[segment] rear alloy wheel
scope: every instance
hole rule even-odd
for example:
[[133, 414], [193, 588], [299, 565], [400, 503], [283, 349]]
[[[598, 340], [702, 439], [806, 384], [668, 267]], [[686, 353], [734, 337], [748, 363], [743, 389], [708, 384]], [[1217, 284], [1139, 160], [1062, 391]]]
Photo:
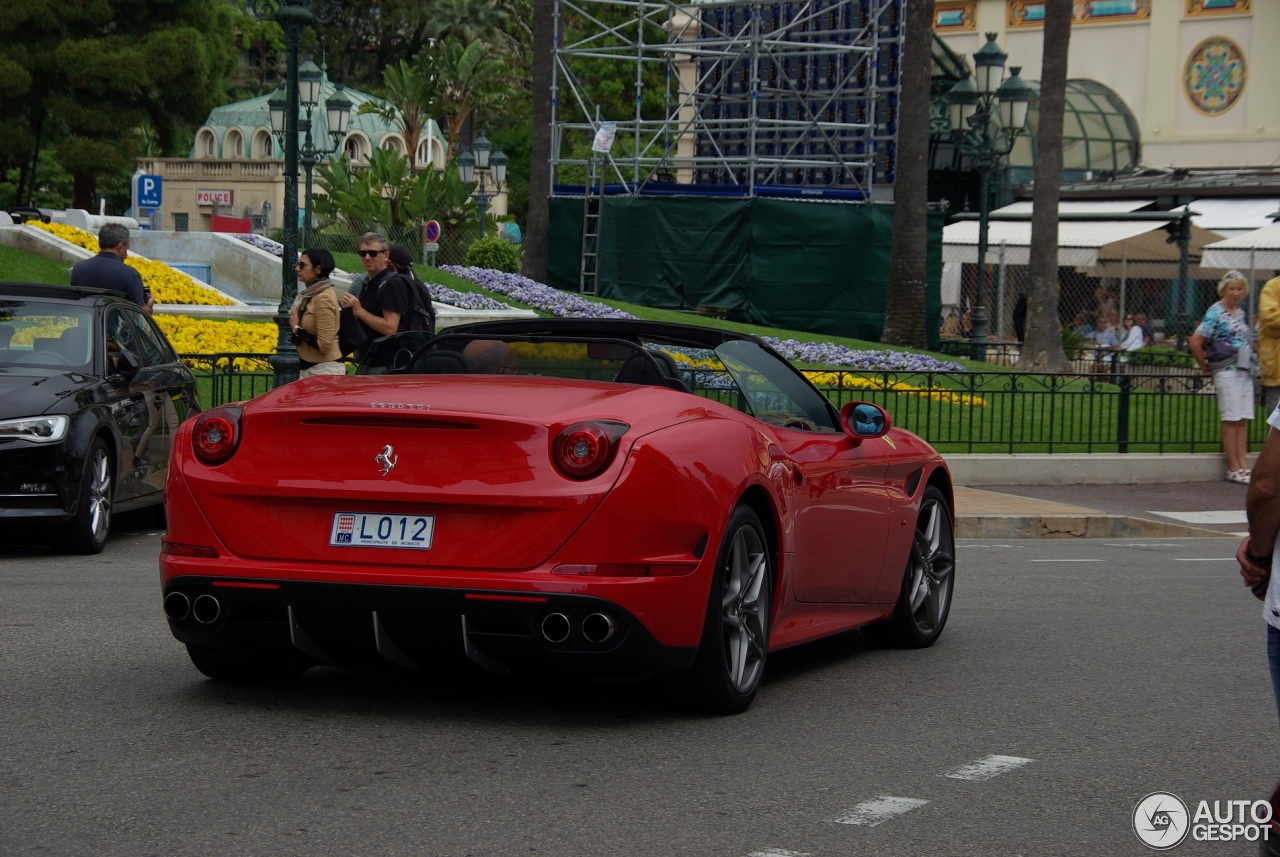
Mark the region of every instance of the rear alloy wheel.
[[951, 603], [955, 566], [954, 534], [951, 513], [945, 497], [937, 487], [928, 486], [922, 501], [900, 595], [893, 615], [885, 622], [863, 629], [874, 639], [910, 648], [922, 648], [930, 646], [939, 638], [948, 617]]
[[111, 462], [105, 442], [100, 438], [95, 438], [86, 457], [85, 468], [82, 475], [76, 513], [71, 522], [69, 541], [73, 551], [82, 554], [96, 554], [102, 551], [110, 535], [113, 498], [113, 475]]
[[699, 652], [691, 675], [694, 697], [703, 709], [714, 713], [731, 714], [744, 711], [753, 701], [763, 676], [768, 650], [772, 572], [770, 557], [759, 517], [749, 507], [737, 508], [729, 521], [717, 560]]
[[291, 681], [301, 677], [311, 666], [302, 660], [254, 658], [250, 656], [204, 648], [188, 644], [187, 648], [190, 659], [197, 669], [207, 677], [216, 681], [230, 683], [262, 683]]

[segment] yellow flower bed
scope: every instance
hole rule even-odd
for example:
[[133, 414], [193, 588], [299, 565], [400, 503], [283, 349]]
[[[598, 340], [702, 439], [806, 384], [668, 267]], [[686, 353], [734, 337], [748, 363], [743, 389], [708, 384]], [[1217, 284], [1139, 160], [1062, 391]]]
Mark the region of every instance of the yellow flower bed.
[[922, 388], [898, 382], [883, 382], [863, 377], [848, 371], [842, 372], [804, 371], [803, 374], [818, 387], [832, 388], [839, 387], [849, 389], [891, 390], [909, 395], [924, 397], [943, 403], [985, 408], [988, 403], [981, 397], [966, 395], [939, 388]]
[[[256, 322], [224, 321], [157, 314], [152, 316], [179, 354], [211, 354], [234, 353], [275, 354], [279, 330], [274, 322]], [[265, 371], [270, 367], [262, 360], [235, 357], [234, 366], [239, 371]], [[209, 361], [187, 360], [192, 367], [206, 369], [210, 367]]]
[[[212, 305], [234, 305], [233, 301], [198, 285], [190, 277], [163, 263], [130, 255], [125, 261], [128, 265], [139, 271], [145, 287], [150, 289], [157, 304]], [[99, 245], [96, 237], [80, 229], [63, 224], [28, 221], [27, 225], [47, 231], [57, 237], [95, 253], [99, 252]]]

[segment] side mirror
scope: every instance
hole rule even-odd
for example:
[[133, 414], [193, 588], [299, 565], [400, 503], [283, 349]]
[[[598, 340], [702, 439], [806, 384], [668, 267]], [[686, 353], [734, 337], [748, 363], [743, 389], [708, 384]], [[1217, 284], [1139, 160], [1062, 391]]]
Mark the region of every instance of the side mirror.
[[841, 423], [846, 433], [856, 440], [870, 439], [882, 436], [888, 432], [891, 427], [891, 421], [887, 412], [878, 405], [866, 402], [848, 402], [841, 409]]

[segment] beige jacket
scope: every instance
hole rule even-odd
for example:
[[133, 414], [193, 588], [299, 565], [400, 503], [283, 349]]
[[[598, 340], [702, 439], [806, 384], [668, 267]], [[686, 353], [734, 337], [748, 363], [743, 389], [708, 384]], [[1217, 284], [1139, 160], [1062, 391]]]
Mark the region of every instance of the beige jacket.
[[318, 347], [314, 347], [305, 342], [298, 341], [297, 350], [300, 359], [313, 363], [336, 361], [342, 359], [338, 340], [339, 318], [339, 308], [337, 296], [333, 288], [325, 288], [307, 300], [300, 318], [300, 327], [315, 334], [318, 341]]

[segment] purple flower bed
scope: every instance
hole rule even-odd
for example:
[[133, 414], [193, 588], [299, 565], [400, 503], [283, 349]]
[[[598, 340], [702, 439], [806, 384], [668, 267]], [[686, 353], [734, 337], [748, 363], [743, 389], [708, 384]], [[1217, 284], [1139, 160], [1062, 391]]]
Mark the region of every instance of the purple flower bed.
[[626, 319], [635, 317], [630, 314], [597, 302], [590, 301], [573, 294], [541, 284], [521, 275], [474, 267], [444, 266], [443, 270], [495, 292], [502, 294], [540, 311], [549, 313], [557, 317]]
[[283, 256], [283, 245], [273, 240], [254, 234], [236, 234], [234, 237], [257, 248], [273, 254], [278, 257]]
[[[847, 367], [862, 371], [884, 371], [918, 373], [967, 371], [962, 365], [925, 354], [891, 350], [857, 350], [830, 343], [804, 343], [791, 339], [763, 338], [767, 343], [790, 361], [835, 367]], [[474, 267], [444, 266], [443, 270], [544, 312], [560, 317], [608, 318], [626, 319], [636, 317], [628, 313], [536, 282], [524, 276]], [[441, 296], [442, 302], [451, 302]]]
[[460, 292], [439, 284], [429, 284], [433, 300], [462, 309], [477, 310], [500, 310], [510, 308], [505, 304], [478, 293]]

